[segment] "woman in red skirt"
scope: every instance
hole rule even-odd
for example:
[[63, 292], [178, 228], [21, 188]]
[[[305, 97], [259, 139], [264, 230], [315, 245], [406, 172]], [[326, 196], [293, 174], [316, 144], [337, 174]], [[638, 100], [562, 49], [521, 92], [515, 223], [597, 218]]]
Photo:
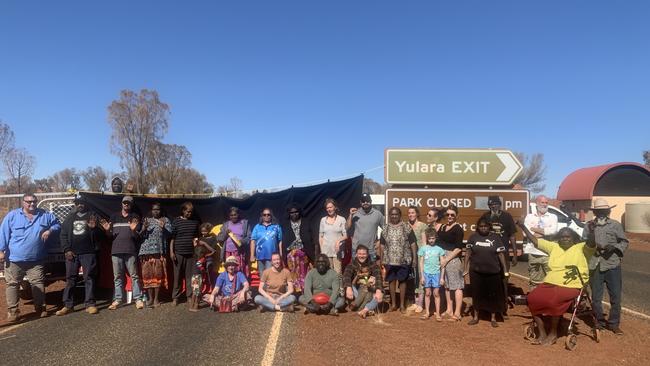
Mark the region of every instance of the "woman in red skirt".
[[[561, 229], [557, 235], [557, 242], [554, 242], [536, 238], [522, 223], [517, 222], [530, 242], [537, 248], [547, 253], [549, 257], [548, 263], [550, 270], [544, 279], [544, 283], [528, 294], [528, 305], [539, 330], [540, 338], [533, 340], [533, 344], [544, 345], [552, 345], [557, 339], [557, 329], [560, 317], [565, 313], [579, 294], [582, 284], [576, 272], [566, 268], [566, 266], [576, 266], [586, 284], [588, 280], [588, 260], [595, 252], [595, 242], [592, 237], [585, 242], [577, 242], [581, 239], [574, 231], [566, 227]], [[551, 329], [547, 334], [542, 316], [551, 316]]]

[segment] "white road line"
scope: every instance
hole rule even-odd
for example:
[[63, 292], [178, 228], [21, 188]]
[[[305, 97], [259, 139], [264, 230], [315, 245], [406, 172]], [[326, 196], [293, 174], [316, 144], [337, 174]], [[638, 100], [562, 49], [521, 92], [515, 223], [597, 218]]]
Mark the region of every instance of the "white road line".
[[[650, 320], [650, 316], [646, 314], [639, 312], [633, 310], [625, 307], [621, 307], [621, 311], [624, 313], [632, 315], [645, 320]], [[529, 281], [528, 277], [511, 272], [511, 275], [527, 281]], [[603, 304], [607, 306], [607, 307], [611, 307], [611, 304], [603, 300]]]
[[275, 315], [270, 334], [264, 353], [264, 358], [262, 359], [261, 366], [271, 366], [273, 363], [277, 346], [277, 342], [279, 337], [280, 330], [283, 317], [283, 312], [276, 312]]
[[7, 328], [0, 330], [0, 335], [7, 333], [24, 325], [26, 323], [20, 323], [15, 325], [7, 327]]

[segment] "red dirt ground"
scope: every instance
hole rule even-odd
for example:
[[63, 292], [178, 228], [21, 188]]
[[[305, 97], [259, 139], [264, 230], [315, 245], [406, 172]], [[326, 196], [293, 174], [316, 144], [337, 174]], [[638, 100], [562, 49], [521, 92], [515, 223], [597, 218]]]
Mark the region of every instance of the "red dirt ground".
[[[342, 314], [338, 317], [307, 315], [299, 319], [296, 350], [294, 364], [301, 365], [336, 364], [369, 365], [405, 364], [414, 365], [434, 364], [455, 365], [520, 365], [524, 364], [569, 365], [650, 365], [650, 349], [646, 347], [650, 332], [650, 322], [623, 315], [622, 326], [626, 334], [619, 337], [608, 331], [602, 332], [601, 342], [597, 343], [590, 337], [591, 328], [581, 321], [578, 326], [579, 332], [577, 348], [570, 352], [564, 347], [565, 336], [561, 336], [555, 345], [546, 347], [530, 345], [523, 337], [524, 327], [531, 319], [526, 306], [515, 306], [509, 313], [509, 320], [499, 323], [499, 328], [492, 328], [489, 321], [485, 320], [474, 326], [467, 326], [470, 317], [464, 317], [462, 322], [437, 322], [432, 318], [423, 322], [417, 315], [402, 315], [397, 312], [361, 319], [353, 313]], [[513, 279], [513, 285], [525, 287], [523, 280]], [[569, 314], [562, 323], [566, 330]], [[466, 298], [465, 302], [470, 303], [472, 299]]]

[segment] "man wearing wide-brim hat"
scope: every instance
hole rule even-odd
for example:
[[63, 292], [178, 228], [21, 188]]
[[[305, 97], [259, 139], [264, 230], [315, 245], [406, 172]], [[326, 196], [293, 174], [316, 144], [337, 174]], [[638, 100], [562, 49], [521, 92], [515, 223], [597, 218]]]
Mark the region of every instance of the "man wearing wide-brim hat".
[[[609, 217], [612, 208], [604, 198], [595, 198], [590, 209], [594, 214], [594, 219], [588, 222], [583, 233], [583, 238], [597, 242], [596, 254], [589, 259], [590, 283], [592, 291], [592, 305], [600, 328], [606, 328], [618, 335], [623, 335], [620, 324], [622, 281], [621, 260], [629, 243], [625, 235], [622, 225]], [[603, 314], [602, 300], [605, 284], [607, 286], [611, 307], [607, 322]]]

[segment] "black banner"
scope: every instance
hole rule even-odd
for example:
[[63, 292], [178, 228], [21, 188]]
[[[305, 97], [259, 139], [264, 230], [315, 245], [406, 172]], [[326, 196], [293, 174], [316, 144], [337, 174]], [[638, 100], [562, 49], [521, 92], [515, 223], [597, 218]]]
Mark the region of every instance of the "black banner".
[[[277, 222], [284, 226], [288, 224], [287, 206], [292, 203], [296, 203], [302, 208], [303, 218], [312, 228], [313, 238], [312, 243], [317, 243], [318, 226], [321, 217], [325, 216], [324, 205], [325, 198], [332, 198], [336, 200], [339, 210], [339, 214], [347, 218], [350, 207], [358, 207], [362, 192], [363, 174], [350, 179], [305, 187], [298, 187], [271, 193], [258, 193], [246, 199], [236, 199], [224, 197], [204, 198], [166, 198], [134, 196], [134, 211], [143, 216], [150, 215], [151, 205], [156, 202], [160, 203], [165, 216], [172, 218], [181, 215], [180, 206], [185, 202], [192, 202], [196, 217], [202, 222], [208, 222], [214, 225], [220, 224], [227, 220], [228, 211], [230, 207], [236, 207], [240, 209], [242, 218], [246, 218], [251, 223], [251, 227], [258, 223], [261, 211], [265, 208], [270, 208]], [[79, 192], [87, 200], [89, 207], [105, 218], [121, 210], [121, 200], [124, 194]], [[314, 248], [305, 248], [306, 254], [313, 259]]]

